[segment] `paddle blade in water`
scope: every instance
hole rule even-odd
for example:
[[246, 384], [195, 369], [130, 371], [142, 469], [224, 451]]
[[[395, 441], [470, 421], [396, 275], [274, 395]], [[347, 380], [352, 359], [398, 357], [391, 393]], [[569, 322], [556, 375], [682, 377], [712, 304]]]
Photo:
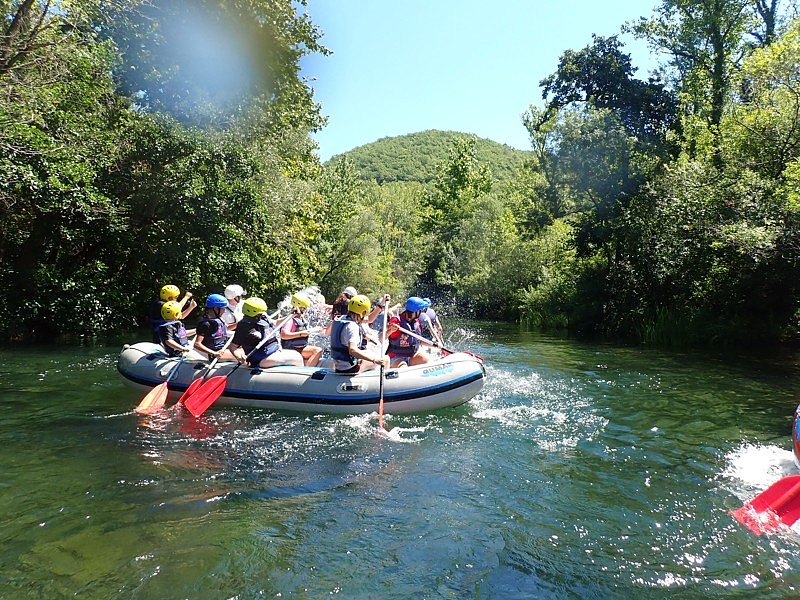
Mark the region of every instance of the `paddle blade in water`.
[[794, 475], [783, 478], [736, 511], [731, 511], [734, 517], [754, 533], [758, 534], [773, 531], [781, 525], [792, 526], [800, 516], [800, 475]]
[[201, 377], [192, 382], [186, 390], [181, 396], [178, 400], [178, 403], [185, 403], [188, 398], [189, 398], [201, 387], [205, 380]]
[[136, 413], [148, 415], [155, 413], [164, 406], [168, 393], [168, 385], [166, 381], [155, 387], [146, 395], [135, 409]]
[[227, 377], [221, 375], [212, 378], [208, 380], [198, 388], [191, 397], [190, 397], [183, 403], [193, 416], [198, 417], [222, 394], [225, 388]]

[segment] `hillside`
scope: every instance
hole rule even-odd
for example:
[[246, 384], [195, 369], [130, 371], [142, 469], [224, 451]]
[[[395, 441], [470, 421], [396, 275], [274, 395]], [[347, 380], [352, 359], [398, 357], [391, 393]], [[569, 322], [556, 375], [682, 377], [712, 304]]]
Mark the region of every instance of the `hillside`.
[[[430, 182], [435, 176], [437, 167], [448, 159], [452, 141], [456, 138], [471, 135], [452, 131], [429, 130], [400, 136], [382, 138], [374, 142], [357, 147], [345, 153], [333, 156], [327, 164], [333, 164], [345, 155], [352, 161], [365, 180], [375, 180], [380, 183], [392, 181], [409, 181]], [[476, 138], [476, 153], [481, 163], [489, 164], [494, 178], [498, 180], [508, 180], [531, 152], [518, 150], [485, 138]]]

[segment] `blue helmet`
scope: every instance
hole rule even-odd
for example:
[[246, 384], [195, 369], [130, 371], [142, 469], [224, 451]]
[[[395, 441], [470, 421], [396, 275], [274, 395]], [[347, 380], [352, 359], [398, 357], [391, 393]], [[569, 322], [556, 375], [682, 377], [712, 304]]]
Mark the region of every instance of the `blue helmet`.
[[423, 297], [423, 301], [426, 305], [426, 308], [428, 308], [432, 306], [432, 302], [430, 299], [430, 298], [425, 297], [424, 299]]
[[404, 309], [408, 312], [415, 312], [424, 310], [428, 307], [423, 299], [415, 296], [407, 298]]
[[208, 296], [205, 304], [206, 308], [223, 308], [228, 306], [228, 301], [223, 295], [219, 294], [212, 294]]

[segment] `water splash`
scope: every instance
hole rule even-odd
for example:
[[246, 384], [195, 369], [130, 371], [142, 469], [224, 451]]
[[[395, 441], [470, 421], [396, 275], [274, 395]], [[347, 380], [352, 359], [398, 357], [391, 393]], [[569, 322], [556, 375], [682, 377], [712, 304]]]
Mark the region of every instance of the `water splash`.
[[753, 489], [762, 491], [783, 477], [797, 473], [792, 453], [776, 446], [745, 443], [729, 452], [725, 457], [726, 466], [722, 472], [722, 476], [738, 483], [740, 488], [744, 488], [745, 496], [750, 496]]

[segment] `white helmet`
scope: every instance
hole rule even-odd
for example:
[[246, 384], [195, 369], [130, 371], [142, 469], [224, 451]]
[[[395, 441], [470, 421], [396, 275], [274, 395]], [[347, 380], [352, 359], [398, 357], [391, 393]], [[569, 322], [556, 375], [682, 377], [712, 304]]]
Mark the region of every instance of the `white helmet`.
[[357, 290], [353, 287], [351, 286], [347, 286], [343, 291], [343, 293], [352, 297], [357, 296], [358, 294]]
[[238, 296], [242, 296], [246, 295], [246, 291], [238, 284], [232, 284], [225, 287], [224, 294], [227, 299], [230, 300]]

